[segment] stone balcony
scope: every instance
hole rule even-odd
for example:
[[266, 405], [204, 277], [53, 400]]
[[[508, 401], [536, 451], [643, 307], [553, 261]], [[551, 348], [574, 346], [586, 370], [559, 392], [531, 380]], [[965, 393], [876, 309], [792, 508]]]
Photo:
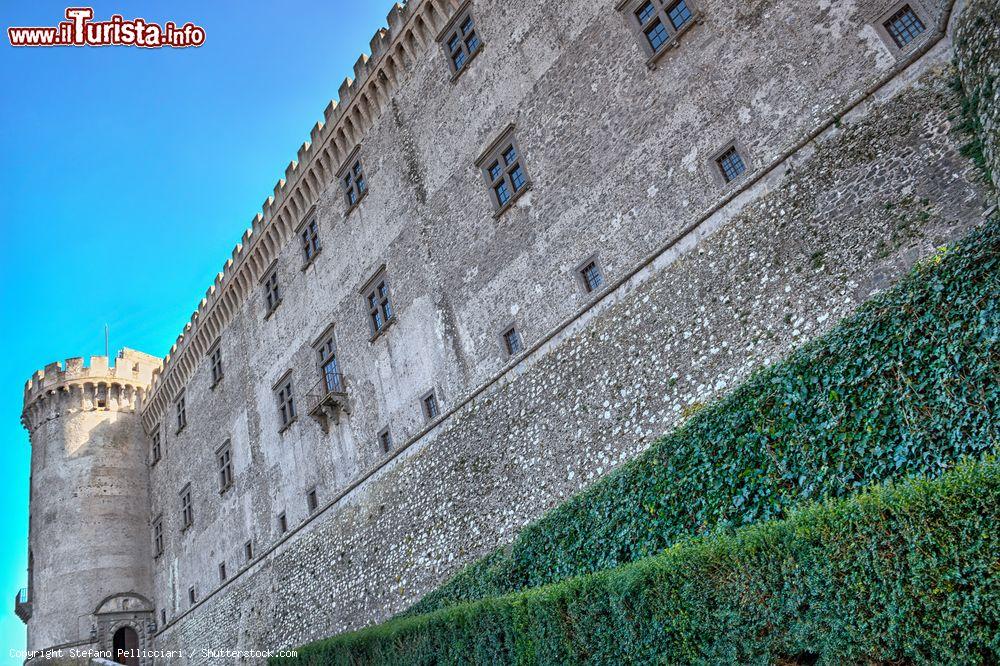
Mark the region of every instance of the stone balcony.
[[308, 414], [317, 421], [325, 433], [329, 431], [330, 423], [339, 424], [341, 413], [350, 413], [348, 401], [346, 378], [341, 373], [326, 373], [321, 379], [306, 395]]
[[32, 605], [27, 588], [21, 588], [15, 596], [15, 613], [26, 625], [32, 614]]

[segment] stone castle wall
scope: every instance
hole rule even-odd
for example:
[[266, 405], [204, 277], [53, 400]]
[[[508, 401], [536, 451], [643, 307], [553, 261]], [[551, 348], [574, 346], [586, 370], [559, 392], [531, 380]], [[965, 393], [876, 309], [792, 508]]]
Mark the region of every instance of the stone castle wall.
[[[415, 0], [389, 14], [390, 31], [375, 35], [372, 58], [359, 60], [357, 82], [341, 88], [341, 104], [318, 127], [211, 289], [154, 382], [142, 414], [146, 434], [160, 437], [163, 456], [149, 467], [150, 519], [164, 522], [164, 552], [151, 560], [158, 648], [278, 648], [377, 621], [409, 605], [467, 562], [509, 541], [521, 526], [634, 455], [704, 402], [835, 322], [925, 254], [981, 220], [986, 189], [960, 148], [967, 139], [953, 131], [959, 102], [950, 86], [950, 42], [937, 31], [951, 16], [948, 0], [915, 2], [929, 30], [902, 52], [888, 45], [876, 22], [894, 3], [878, 0], [851, 3], [700, 0], [701, 19], [652, 68], [612, 2], [477, 1], [471, 7], [484, 48], [461, 76], [452, 77], [435, 35], [459, 5], [451, 0]], [[511, 123], [532, 185], [508, 212], [495, 219], [475, 158]], [[327, 432], [306, 413], [306, 394], [319, 377], [314, 344], [332, 325], [348, 387], [350, 412]], [[371, 339], [360, 289], [383, 266], [398, 317], [383, 335]], [[350, 212], [333, 172], [358, 144], [370, 191]], [[749, 174], [729, 186], [720, 183], [712, 155], [735, 140], [750, 164]], [[290, 371], [299, 410], [297, 421], [282, 430], [272, 386]], [[574, 268], [596, 254], [609, 284], [596, 295], [583, 292]], [[294, 228], [316, 219], [323, 252], [304, 265]], [[507, 359], [497, 337], [514, 322], [528, 347], [524, 355]], [[220, 493], [216, 449], [231, 446], [236, 483]], [[267, 315], [260, 279], [275, 266], [283, 302]], [[445, 414], [429, 424], [421, 414], [420, 396], [435, 389]], [[191, 484], [195, 525], [182, 529], [179, 492]], [[225, 376], [213, 383], [206, 352], [218, 343]], [[183, 394], [187, 424], [177, 429], [175, 400]], [[395, 445], [387, 455], [376, 438], [387, 427]], [[305, 494], [315, 487], [320, 508], [310, 513]], [[285, 514], [290, 532], [280, 533], [278, 515]]]
[[985, 167], [990, 173], [994, 186], [1000, 188], [1000, 23], [997, 19], [998, 8], [996, 0], [971, 0], [966, 5], [961, 16], [955, 38], [956, 60], [963, 89], [969, 104], [968, 112], [973, 119], [980, 137], [980, 143]]
[[[981, 219], [985, 194], [973, 165], [958, 153], [965, 138], [952, 131], [958, 101], [950, 87], [948, 41], [938, 42], [905, 72], [864, 20], [885, 7], [832, 8], [770, 3], [703, 4], [707, 17], [650, 73], [617, 14], [604, 5], [564, 2], [558, 8], [579, 17], [579, 23], [555, 26], [526, 5], [477, 4], [477, 20], [489, 50], [442, 96], [443, 55], [432, 48], [362, 142], [372, 192], [347, 218], [335, 183], [316, 207], [325, 232], [323, 256], [302, 272], [293, 243], [278, 258], [286, 295], [278, 311], [266, 320], [259, 298], [246, 302], [222, 337], [227, 377], [213, 390], [203, 363], [185, 388], [189, 425], [178, 435], [165, 429], [170, 454], [153, 468], [153, 512], [176, 522], [176, 493], [187, 481], [200, 490], [196, 526], [185, 533], [170, 525], [166, 553], [154, 566], [156, 600], [168, 617], [155, 642], [164, 649], [193, 645], [251, 648], [288, 646], [385, 618], [439, 584], [462, 564], [508, 541], [525, 523], [641, 450], [700, 404], [829, 326], [923, 255]], [[327, 435], [305, 415], [281, 435], [270, 386], [289, 369], [305, 378], [314, 366], [311, 341], [332, 322], [352, 393], [352, 413]], [[534, 187], [515, 209], [494, 222], [472, 158], [512, 119]], [[369, 343], [358, 287], [384, 262], [400, 317], [386, 335]], [[749, 149], [755, 170], [741, 188], [721, 189], [706, 158], [734, 135]], [[597, 249], [614, 286], [595, 303], [574, 290], [573, 266]], [[212, 458], [216, 444], [231, 440], [238, 473], [234, 490], [219, 498]], [[520, 324], [531, 351], [511, 365], [501, 356], [495, 337], [511, 318]], [[453, 414], [428, 429], [420, 418], [418, 396], [434, 385]], [[750, 39], [732, 27], [753, 20], [753, 62], [719, 58], [726, 40]], [[375, 433], [389, 424], [398, 448], [389, 458], [377, 448]], [[498, 36], [520, 8], [530, 19], [505, 44]], [[317, 485], [322, 509], [308, 516], [304, 491]], [[279, 535], [275, 516], [285, 511], [293, 533]], [[676, 98], [649, 88], [680, 81]], [[240, 557], [248, 538], [256, 545], [250, 563]], [[835, 34], [840, 41], [816, 46], [816, 34]], [[226, 561], [231, 580], [219, 583], [218, 562]], [[723, 113], [719, 105], [732, 98], [747, 102]], [[184, 597], [195, 584], [199, 601], [191, 608]]]

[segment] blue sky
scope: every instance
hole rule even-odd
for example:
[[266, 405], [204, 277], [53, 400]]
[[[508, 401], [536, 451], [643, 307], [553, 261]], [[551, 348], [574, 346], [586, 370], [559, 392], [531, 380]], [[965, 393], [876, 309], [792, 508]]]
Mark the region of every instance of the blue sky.
[[54, 26], [64, 17], [65, 2], [0, 0], [3, 33], [0, 57], [0, 161], [4, 195], [0, 213], [0, 323], [5, 343], [0, 358], [0, 463], [5, 475], [0, 491], [4, 518], [0, 525], [0, 663], [7, 663], [10, 648], [24, 647], [24, 626], [13, 613], [13, 596], [25, 582], [30, 444], [19, 422], [23, 384], [33, 371], [52, 361], [104, 353], [104, 323], [110, 324], [112, 354], [121, 345], [160, 355], [165, 354], [246, 227], [338, 89], [393, 4], [386, 0], [284, 0], [280, 2], [97, 2], [93, 5], [97, 21], [116, 13], [158, 23], [191, 21], [206, 29], [206, 44], [198, 49], [80, 48], [11, 48], [6, 37], [7, 26]]

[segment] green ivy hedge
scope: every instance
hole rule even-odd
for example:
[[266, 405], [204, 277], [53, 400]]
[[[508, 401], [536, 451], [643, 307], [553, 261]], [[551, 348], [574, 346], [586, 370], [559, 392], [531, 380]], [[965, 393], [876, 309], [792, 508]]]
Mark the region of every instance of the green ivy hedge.
[[845, 496], [865, 485], [914, 474], [938, 474], [964, 455], [979, 455], [997, 448], [1000, 406], [1000, 217], [979, 227], [952, 248], [944, 249], [916, 266], [896, 287], [872, 299], [831, 332], [794, 352], [787, 360], [749, 378], [729, 396], [706, 407], [635, 460], [526, 527], [512, 545], [472, 564], [408, 611], [422, 614], [449, 604], [503, 594], [617, 566], [659, 552], [682, 537], [784, 516], [790, 507], [805, 500]]
[[425, 615], [400, 618], [386, 624], [308, 645], [292, 661], [297, 664], [546, 664], [725, 663], [758, 664], [790, 663], [996, 664], [1000, 658], [1000, 511], [1000, 464], [993, 459], [962, 465], [933, 480], [917, 479], [795, 511], [791, 517], [684, 541], [660, 554], [619, 568], [504, 597], [457, 605]]

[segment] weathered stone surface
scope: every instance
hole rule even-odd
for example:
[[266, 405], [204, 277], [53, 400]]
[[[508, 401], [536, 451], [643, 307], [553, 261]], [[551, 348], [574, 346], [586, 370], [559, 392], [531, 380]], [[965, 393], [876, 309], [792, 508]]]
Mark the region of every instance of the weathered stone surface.
[[[477, 2], [473, 10], [485, 49], [454, 82], [433, 35], [451, 15], [446, 3], [415, 0], [391, 16], [392, 38], [405, 40], [408, 70], [387, 67], [392, 95], [369, 100], [360, 151], [370, 191], [351, 213], [332, 175], [300, 196], [295, 220], [257, 220], [168, 360], [143, 407], [143, 423], [163, 438], [163, 458], [149, 469], [149, 519], [163, 519], [165, 547], [150, 571], [159, 649], [231, 648], [266, 649], [290, 646], [385, 618], [411, 603], [470, 560], [508, 542], [522, 525], [639, 452], [703, 403], [837, 321], [873, 292], [891, 284], [912, 262], [981, 220], [988, 189], [961, 150], [949, 41], [934, 30], [949, 17], [950, 2], [922, 1], [927, 32], [902, 53], [889, 48], [872, 23], [891, 6], [884, 0], [849, 3], [702, 0], [703, 18], [650, 70], [621, 14], [607, 4], [581, 0]], [[474, 159], [511, 122], [533, 186], [497, 220]], [[306, 395], [319, 378], [314, 343], [333, 324], [350, 410], [327, 433], [306, 412]], [[372, 341], [360, 288], [384, 264], [397, 317], [385, 333]], [[728, 188], [720, 184], [711, 156], [734, 139], [745, 149], [751, 173]], [[272, 386], [290, 370], [299, 418], [282, 432]], [[596, 297], [580, 289], [574, 268], [597, 252], [609, 283]], [[324, 250], [306, 267], [293, 227], [315, 214]], [[283, 302], [267, 317], [258, 282], [275, 255]], [[513, 362], [502, 353], [497, 334], [515, 321], [529, 350]], [[236, 484], [221, 494], [215, 452], [225, 441], [231, 444]], [[418, 399], [434, 387], [446, 417], [428, 429]], [[194, 494], [194, 526], [181, 528], [179, 491], [189, 483]], [[214, 387], [205, 349], [218, 339], [225, 375]], [[343, 87], [338, 124], [360, 104], [359, 87]], [[188, 424], [177, 432], [174, 403], [182, 389]], [[388, 426], [396, 447], [387, 457], [375, 435]], [[368, 81], [384, 63], [373, 59], [358, 65]], [[309, 514], [305, 493], [316, 487], [321, 510]], [[290, 205], [290, 183], [266, 210]], [[333, 130], [315, 130], [310, 155]], [[283, 512], [291, 533], [278, 530]], [[149, 553], [149, 531], [138, 548]]]
[[25, 386], [23, 422], [32, 441], [29, 537], [29, 594], [31, 606], [27, 640], [28, 650], [41, 650], [58, 646], [87, 648], [97, 644], [92, 628], [109, 636], [125, 621], [137, 628], [143, 645], [148, 645], [146, 624], [152, 617], [148, 508], [147, 443], [138, 418], [141, 398], [160, 359], [124, 349], [110, 368], [107, 357], [92, 357], [87, 368], [80, 357], [49, 365], [33, 377]]
[[955, 36], [956, 62], [964, 91], [970, 105], [969, 111], [974, 119], [979, 136], [985, 164], [995, 186], [1000, 187], [1000, 21], [998, 17], [998, 3], [994, 0], [970, 0], [965, 6], [959, 20]]
[[172, 647], [209, 640], [228, 646], [288, 646], [380, 619], [410, 603], [469, 560], [507, 541], [529, 520], [634, 455], [698, 405], [727, 390], [756, 367], [778, 358], [794, 345], [826, 329], [874, 291], [891, 283], [916, 259], [980, 219], [983, 199], [971, 164], [957, 153], [962, 139], [948, 130], [957, 102], [948, 86], [948, 71], [941, 66], [913, 86], [845, 120], [819, 140], [767, 192], [724, 221], [714, 233], [683, 254], [668, 253], [643, 282], [608, 299], [615, 302], [515, 370], [357, 488], [215, 596], [181, 618], [160, 635], [161, 644]]

